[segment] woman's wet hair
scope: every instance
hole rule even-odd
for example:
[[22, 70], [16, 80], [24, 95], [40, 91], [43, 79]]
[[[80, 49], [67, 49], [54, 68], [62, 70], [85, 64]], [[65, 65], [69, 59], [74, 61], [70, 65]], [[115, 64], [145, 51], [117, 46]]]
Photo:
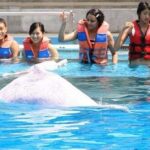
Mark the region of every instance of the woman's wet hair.
[[90, 9], [86, 14], [86, 19], [89, 14], [92, 15], [94, 15], [96, 18], [98, 22], [99, 28], [101, 26], [103, 22], [105, 17], [104, 16], [103, 12], [101, 10], [97, 9]]
[[44, 25], [40, 22], [34, 22], [30, 27], [29, 31], [29, 35], [31, 35], [35, 29], [39, 27], [42, 33], [45, 33]]
[[137, 14], [139, 19], [140, 19], [140, 15], [143, 10], [148, 9], [150, 10], [150, 6], [148, 2], [140, 2], [137, 9]]
[[2, 23], [6, 26], [4, 27], [7, 27], [7, 24], [5, 20], [6, 19], [0, 18], [0, 23]]

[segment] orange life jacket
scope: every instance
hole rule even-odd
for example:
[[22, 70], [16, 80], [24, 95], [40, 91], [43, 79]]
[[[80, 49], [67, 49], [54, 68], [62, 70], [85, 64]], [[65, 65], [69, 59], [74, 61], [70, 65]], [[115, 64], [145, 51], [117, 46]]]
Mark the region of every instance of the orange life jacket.
[[97, 31], [97, 33], [95, 39], [94, 44], [91, 43], [87, 29], [86, 22], [85, 20], [80, 20], [78, 24], [77, 30], [78, 32], [78, 37], [80, 49], [79, 52], [79, 58], [82, 62], [89, 63], [94, 62], [92, 63], [102, 64], [103, 62], [107, 62], [108, 54], [107, 56], [108, 47], [108, 43], [107, 32], [109, 27], [108, 23], [104, 22], [103, 23]]
[[141, 31], [140, 27], [137, 22], [138, 21], [134, 21], [133, 23], [134, 25], [135, 33], [132, 35], [131, 33], [130, 38], [129, 53], [129, 60], [134, 60], [140, 58], [144, 58], [146, 60], [150, 60], [150, 23], [149, 26], [145, 35], [143, 35], [143, 33]]
[[6, 35], [2, 43], [1, 42], [0, 51], [0, 59], [11, 58], [13, 57], [13, 54], [11, 49], [11, 45], [13, 41], [13, 39], [10, 35]]
[[32, 41], [30, 37], [28, 37], [24, 40], [23, 44], [24, 46], [25, 56], [27, 60], [31, 60], [35, 58], [43, 59], [48, 58], [50, 58], [51, 55], [48, 48], [49, 40], [47, 37], [43, 37], [43, 39], [40, 44], [38, 54], [35, 53], [33, 49], [31, 43], [32, 45]]

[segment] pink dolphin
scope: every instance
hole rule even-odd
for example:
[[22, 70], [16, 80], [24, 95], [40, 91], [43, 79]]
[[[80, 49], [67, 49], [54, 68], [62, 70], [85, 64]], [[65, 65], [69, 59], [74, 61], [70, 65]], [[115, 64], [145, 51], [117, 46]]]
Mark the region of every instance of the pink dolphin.
[[31, 102], [35, 102], [43, 104], [49, 104], [55, 106], [97, 106], [97, 103], [78, 89], [65, 79], [55, 73], [51, 72], [48, 72], [40, 68], [35, 66], [29, 73], [25, 74], [14, 80], [9, 84], [2, 89], [1, 88], [0, 95], [0, 99], [4, 100], [6, 102]]
[[5, 102], [10, 102], [31, 103], [35, 103], [53, 106], [65, 106], [69, 107], [82, 106], [96, 106], [102, 108], [106, 108], [117, 109], [125, 111], [129, 111], [127, 107], [118, 105], [111, 105], [107, 104], [101, 105], [103, 104], [98, 104], [88, 96], [78, 89], [65, 79], [55, 73], [46, 71], [46, 70], [41, 67], [35, 65], [30, 71], [14, 80], [10, 83], [0, 90], [0, 100], [2, 100]]

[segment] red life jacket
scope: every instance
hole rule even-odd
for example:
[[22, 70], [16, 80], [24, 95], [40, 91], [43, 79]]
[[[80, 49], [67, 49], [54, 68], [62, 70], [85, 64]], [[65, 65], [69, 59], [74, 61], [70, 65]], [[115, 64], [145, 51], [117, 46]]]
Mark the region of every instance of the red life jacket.
[[92, 63], [102, 64], [104, 61], [106, 64], [108, 56], [107, 54], [108, 49], [108, 43], [107, 32], [109, 27], [108, 23], [104, 22], [97, 31], [97, 32], [94, 43], [93, 45], [91, 41], [90, 40], [89, 35], [87, 30], [86, 21], [84, 20], [80, 20], [78, 24], [77, 30], [78, 32], [78, 37], [80, 49], [79, 52], [79, 58], [82, 62], [89, 63], [94, 62]]
[[130, 39], [129, 52], [129, 60], [136, 60], [134, 59], [144, 58], [146, 60], [150, 60], [150, 23], [145, 35], [143, 35], [143, 33], [141, 31], [140, 27], [137, 22], [138, 21], [135, 21], [133, 22], [135, 31], [134, 35], [130, 35]]
[[11, 45], [13, 41], [13, 39], [10, 35], [6, 35], [3, 41], [3, 42], [0, 47], [0, 59], [3, 59], [8, 58], [6, 59], [11, 58], [13, 57], [12, 49], [11, 51]]
[[43, 37], [43, 39], [40, 44], [38, 54], [35, 53], [33, 49], [31, 43], [32, 45], [32, 41], [30, 37], [27, 37], [24, 41], [24, 43], [23, 41], [24, 48], [26, 59], [31, 60], [35, 58], [43, 59], [48, 58], [50, 58], [51, 55], [48, 49], [49, 39], [47, 37]]

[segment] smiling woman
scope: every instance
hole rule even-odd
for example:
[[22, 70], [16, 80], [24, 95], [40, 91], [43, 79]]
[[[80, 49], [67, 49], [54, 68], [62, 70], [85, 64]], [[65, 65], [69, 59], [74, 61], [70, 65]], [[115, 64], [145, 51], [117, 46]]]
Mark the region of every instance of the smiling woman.
[[2, 18], [0, 18], [0, 61], [4, 62], [5, 61], [16, 61], [14, 62], [18, 61], [17, 56], [18, 58], [19, 48], [19, 47], [16, 41], [15, 42], [11, 36], [7, 34], [7, 25], [6, 21]]
[[82, 63], [94, 63], [98, 64], [103, 65], [107, 64], [108, 58], [108, 49], [110, 49], [112, 56], [112, 61], [114, 64], [117, 63], [117, 53], [118, 52], [114, 51], [114, 40], [112, 35], [110, 31], [109, 30], [109, 24], [105, 21], [104, 20], [104, 15], [102, 11], [98, 9], [90, 9], [86, 14], [86, 19], [83, 19], [78, 22], [77, 30], [74, 31], [67, 34], [65, 32], [66, 25], [66, 21], [67, 17], [64, 12], [60, 15], [62, 20], [62, 24], [59, 33], [59, 40], [62, 41], [71, 41], [77, 39], [78, 39], [80, 48], [79, 51], [79, 58]]
[[57, 51], [52, 45], [49, 41], [49, 39], [45, 36], [45, 32], [44, 25], [42, 23], [38, 22], [34, 22], [30, 27], [29, 32], [30, 37], [27, 37], [24, 41], [23, 43], [24, 47], [24, 54], [27, 61], [32, 62], [41, 62], [47, 60], [57, 60], [58, 58], [58, 53]]

